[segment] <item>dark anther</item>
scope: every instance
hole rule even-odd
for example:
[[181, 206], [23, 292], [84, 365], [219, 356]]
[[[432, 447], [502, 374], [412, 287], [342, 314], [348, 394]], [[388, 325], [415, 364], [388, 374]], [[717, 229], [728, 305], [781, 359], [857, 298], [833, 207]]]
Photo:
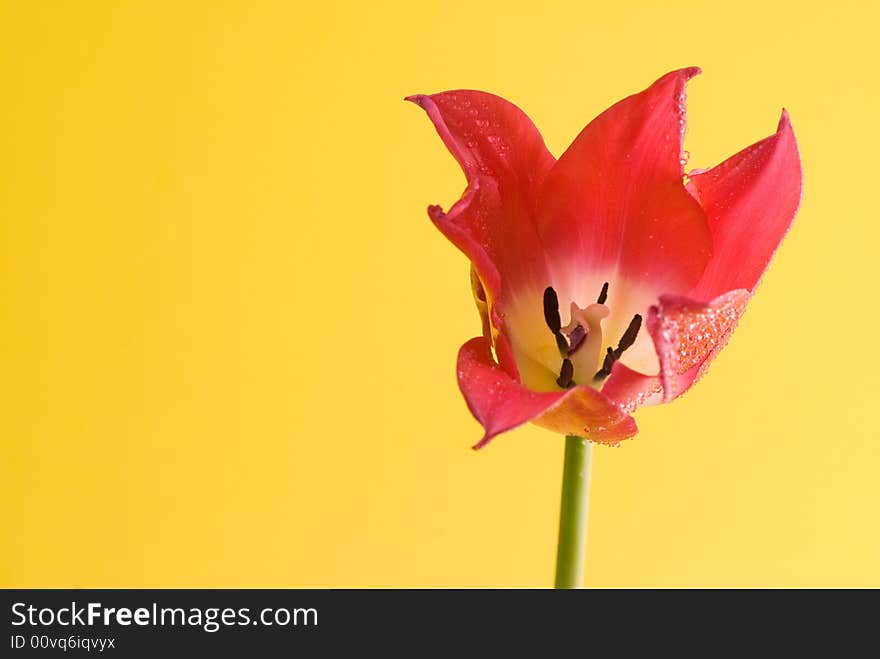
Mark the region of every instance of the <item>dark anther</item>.
[[614, 349], [608, 346], [602, 367], [598, 373], [594, 377], [594, 379], [602, 379], [610, 373], [614, 363], [617, 358]]
[[557, 294], [552, 287], [547, 287], [544, 292], [543, 300], [543, 304], [545, 321], [551, 331], [555, 334], [559, 332], [561, 328], [561, 321], [559, 311], [559, 306]]
[[581, 346], [586, 337], [587, 333], [585, 328], [579, 324], [570, 332], [569, 336], [570, 346], [568, 350], [568, 355], [570, 356], [574, 354]]
[[620, 358], [624, 351], [633, 345], [636, 339], [641, 326], [642, 319], [640, 315], [636, 313], [620, 340], [616, 349], [608, 347], [602, 367], [594, 376], [594, 381], [600, 381], [610, 375], [613, 364]]
[[601, 369], [594, 375], [593, 380], [595, 382], [600, 382], [610, 375], [613, 364], [616, 360], [614, 357], [614, 353], [613, 349], [609, 347], [605, 360]]
[[572, 380], [574, 372], [573, 364], [570, 359], [565, 358], [562, 363], [560, 374], [556, 382], [562, 388], [567, 389], [573, 387], [574, 383]]
[[607, 298], [609, 283], [605, 282], [603, 285], [600, 293], [597, 300], [597, 304], [604, 304]]
[[559, 306], [557, 294], [552, 287], [547, 287], [544, 292], [543, 301], [544, 316], [546, 324], [554, 335], [560, 355], [568, 355], [570, 347], [566, 338], [561, 332], [561, 320], [559, 312]]
[[639, 314], [635, 314], [628, 327], [621, 338], [618, 345], [617, 351], [621, 353], [633, 345], [636, 339], [641, 326], [642, 318]]

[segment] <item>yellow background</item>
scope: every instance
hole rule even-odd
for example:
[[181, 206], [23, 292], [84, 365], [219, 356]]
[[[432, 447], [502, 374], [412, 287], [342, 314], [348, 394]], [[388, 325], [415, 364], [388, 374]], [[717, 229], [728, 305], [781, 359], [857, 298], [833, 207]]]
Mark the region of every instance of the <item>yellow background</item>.
[[586, 583], [592, 586], [880, 586], [880, 439], [875, 424], [878, 388], [877, 123], [880, 112], [876, 56], [878, 11], [867, 3], [682, 3], [326, 2], [2, 2], [0, 14], [0, 586], [548, 586], [552, 581], [563, 441], [532, 426], [501, 437], [481, 453], [468, 448], [480, 435], [454, 384], [454, 360], [459, 343], [479, 333], [465, 259], [431, 226], [425, 206], [455, 201], [465, 183], [421, 110], [402, 101], [403, 95], [462, 87], [490, 90], [509, 98], [531, 115], [557, 156], [592, 116], [672, 68], [699, 64], [705, 72], [690, 84], [688, 147], [693, 167], [709, 166], [774, 130], [781, 106], [790, 110], [805, 165], [805, 195], [800, 215], [730, 345], [698, 388], [674, 404], [638, 412], [641, 435], [621, 449], [596, 449]]

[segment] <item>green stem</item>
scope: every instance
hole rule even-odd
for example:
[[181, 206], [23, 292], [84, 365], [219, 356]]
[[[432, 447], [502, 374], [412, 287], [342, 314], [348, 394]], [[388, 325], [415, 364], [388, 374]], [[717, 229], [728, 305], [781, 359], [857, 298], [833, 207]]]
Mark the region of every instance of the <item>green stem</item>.
[[576, 436], [567, 436], [565, 442], [565, 453], [557, 557], [555, 588], [560, 589], [582, 588], [585, 557], [592, 444], [583, 438]]

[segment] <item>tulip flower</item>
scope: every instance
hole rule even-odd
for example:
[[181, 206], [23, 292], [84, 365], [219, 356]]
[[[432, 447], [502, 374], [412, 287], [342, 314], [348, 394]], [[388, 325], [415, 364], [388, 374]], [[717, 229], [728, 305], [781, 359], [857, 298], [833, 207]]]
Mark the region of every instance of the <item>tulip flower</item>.
[[588, 124], [558, 160], [551, 155], [536, 127], [518, 107], [492, 94], [476, 91], [455, 91], [407, 97], [425, 110], [442, 140], [463, 170], [468, 184], [461, 198], [445, 213], [438, 205], [427, 208], [432, 223], [470, 259], [472, 289], [482, 322], [482, 334], [461, 346], [457, 363], [458, 384], [471, 411], [485, 431], [475, 449], [504, 432], [529, 421], [569, 437], [588, 456], [589, 442], [614, 445], [638, 433], [632, 414], [638, 407], [670, 402], [694, 385], [727, 342], [800, 204], [802, 176], [796, 141], [785, 110], [774, 134], [750, 146], [711, 169], [684, 173], [685, 85], [700, 69], [688, 68], [668, 73], [643, 91], [618, 102]]

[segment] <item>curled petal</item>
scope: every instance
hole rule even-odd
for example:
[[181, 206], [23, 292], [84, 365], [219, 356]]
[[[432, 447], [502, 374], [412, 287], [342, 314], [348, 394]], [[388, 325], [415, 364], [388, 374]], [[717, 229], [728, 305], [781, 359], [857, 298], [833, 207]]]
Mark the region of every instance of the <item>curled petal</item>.
[[458, 90], [429, 95], [413, 95], [406, 98], [425, 110], [443, 141], [461, 166], [468, 180], [486, 175], [498, 180], [503, 192], [514, 194], [524, 193], [528, 201], [533, 202], [538, 185], [555, 160], [545, 146], [543, 139], [531, 120], [515, 105], [490, 93], [467, 90]]
[[726, 291], [742, 288], [753, 291], [776, 249], [788, 230], [799, 206], [802, 192], [802, 172], [796, 140], [787, 113], [783, 111], [776, 133], [748, 147], [712, 169], [692, 175], [689, 189], [700, 202], [707, 216], [713, 240], [713, 255], [699, 283], [689, 295], [698, 299], [710, 299]]
[[472, 260], [492, 299], [499, 297], [502, 278], [512, 286], [525, 277], [534, 280], [546, 279], [546, 266], [532, 218], [539, 184], [555, 161], [533, 123], [519, 108], [499, 97], [483, 92], [462, 90], [429, 95], [415, 95], [407, 98], [425, 110], [444, 143], [459, 163], [466, 176], [468, 187], [461, 199], [445, 214], [439, 206], [429, 207], [429, 215], [436, 226]]
[[481, 448], [497, 435], [532, 420], [557, 403], [565, 392], [535, 392], [521, 385], [498, 366], [492, 356], [489, 341], [484, 337], [478, 337], [466, 342], [459, 351], [457, 369], [458, 383], [471, 412], [484, 428], [485, 434], [475, 448]]
[[743, 289], [729, 292], [708, 303], [677, 296], [661, 296], [659, 303], [648, 310], [647, 326], [659, 359], [660, 372], [654, 375], [641, 373], [620, 362], [615, 363], [611, 373], [601, 390], [604, 396], [619, 406], [622, 412], [630, 414], [640, 407], [668, 402], [686, 392], [705, 372], [714, 358], [727, 343], [748, 303], [751, 293]]
[[583, 386], [565, 390], [538, 392], [528, 389], [512, 378], [496, 363], [492, 355], [489, 341], [484, 337], [477, 337], [465, 343], [458, 353], [458, 382], [470, 410], [486, 431], [484, 436], [473, 448], [481, 448], [497, 435], [530, 421], [564, 434], [587, 436], [591, 440], [604, 443], [616, 443], [636, 434], [637, 430], [634, 420], [623, 413], [596, 390]]
[[477, 278], [483, 282], [485, 288], [492, 298], [497, 298], [500, 292], [501, 276], [496, 265], [486, 248], [474, 234], [471, 227], [479, 224], [481, 215], [487, 213], [486, 209], [498, 207], [500, 203], [495, 197], [486, 198], [487, 193], [481, 189], [479, 181], [475, 179], [468, 186], [464, 194], [452, 207], [448, 213], [444, 212], [440, 206], [434, 205], [428, 207], [428, 214], [431, 220], [445, 236], [469, 258], [477, 274]]
[[658, 304], [650, 308], [647, 319], [647, 327], [655, 344], [660, 364], [660, 379], [663, 391], [663, 402], [667, 402], [681, 395], [702, 376], [715, 356], [723, 349], [736, 327], [750, 297], [749, 291], [741, 289], [726, 293], [707, 303], [678, 296], [662, 296]]
[[646, 90], [620, 101], [593, 120], [581, 133], [553, 167], [542, 186], [538, 201], [538, 229], [543, 243], [561, 270], [606, 272], [615, 280], [626, 279], [629, 283], [654, 293], [686, 294], [699, 279], [711, 254], [711, 239], [702, 208], [684, 188], [681, 152], [685, 118], [684, 99], [686, 81], [700, 72], [696, 67], [668, 73]]

